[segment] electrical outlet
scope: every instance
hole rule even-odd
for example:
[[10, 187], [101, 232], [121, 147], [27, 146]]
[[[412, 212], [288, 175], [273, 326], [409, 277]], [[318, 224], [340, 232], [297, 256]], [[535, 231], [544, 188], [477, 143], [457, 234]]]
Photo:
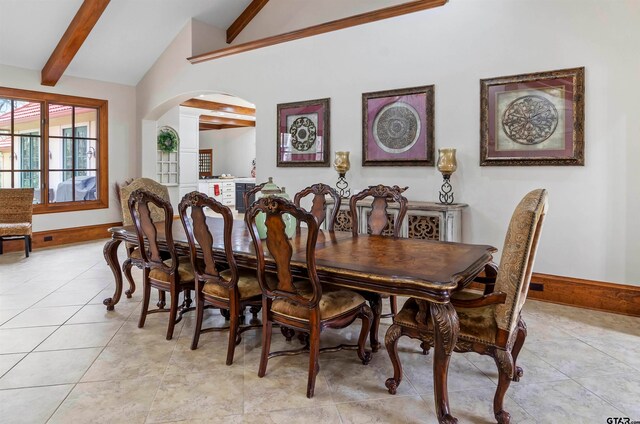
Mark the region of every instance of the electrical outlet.
[[53, 236], [45, 236], [44, 239], [45, 242], [50, 241], [54, 240], [53, 239]]
[[540, 283], [530, 283], [530, 288], [528, 288], [532, 291], [544, 291], [544, 285]]

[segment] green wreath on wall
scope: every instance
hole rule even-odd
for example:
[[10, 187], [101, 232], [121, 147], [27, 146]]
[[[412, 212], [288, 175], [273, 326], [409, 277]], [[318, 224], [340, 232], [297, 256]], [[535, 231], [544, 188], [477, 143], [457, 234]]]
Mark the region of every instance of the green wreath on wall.
[[157, 138], [157, 148], [161, 151], [167, 153], [171, 153], [177, 151], [179, 141], [179, 137], [177, 132], [171, 127], [167, 126], [162, 126], [159, 130]]

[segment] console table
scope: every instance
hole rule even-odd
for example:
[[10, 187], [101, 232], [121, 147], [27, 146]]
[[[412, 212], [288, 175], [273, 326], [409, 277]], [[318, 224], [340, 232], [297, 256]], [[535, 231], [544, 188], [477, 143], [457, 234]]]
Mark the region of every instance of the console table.
[[[462, 211], [469, 205], [461, 203], [448, 205], [432, 202], [409, 201], [406, 217], [401, 227], [401, 237], [408, 238], [458, 242], [462, 242]], [[352, 221], [349, 209], [348, 199], [343, 199], [333, 228], [337, 231], [352, 231]], [[388, 223], [382, 235], [393, 235], [393, 228], [399, 207], [398, 203], [390, 202], [388, 206]], [[370, 213], [372, 200], [365, 199], [357, 203], [358, 216], [366, 217]], [[366, 219], [359, 219], [359, 234], [370, 233]], [[327, 199], [327, 217], [333, 212], [334, 203], [332, 199]]]

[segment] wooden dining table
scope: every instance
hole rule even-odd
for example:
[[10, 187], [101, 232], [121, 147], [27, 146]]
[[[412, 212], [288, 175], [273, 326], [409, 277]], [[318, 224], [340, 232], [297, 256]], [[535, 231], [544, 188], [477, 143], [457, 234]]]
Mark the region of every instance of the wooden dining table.
[[[349, 232], [334, 232], [320, 230], [316, 247], [316, 260], [318, 275], [322, 282], [383, 294], [414, 297], [421, 306], [417, 318], [418, 322], [426, 327], [430, 318], [435, 334], [435, 343], [433, 359], [434, 395], [439, 423], [456, 423], [456, 419], [450, 414], [447, 389], [447, 376], [450, 357], [457, 340], [459, 325], [457, 314], [450, 302], [452, 292], [462, 289], [490, 262], [496, 249], [491, 246], [381, 236], [361, 235], [354, 236]], [[107, 242], [104, 248], [104, 256], [113, 273], [115, 281], [115, 291], [113, 296], [104, 300], [108, 310], [113, 310], [122, 295], [122, 277], [117, 251], [122, 241], [137, 245], [138, 241], [133, 225], [109, 228], [113, 238]], [[256, 256], [249, 232], [244, 221], [234, 221], [232, 236], [232, 248], [238, 267], [256, 268]], [[207, 223], [213, 236], [213, 248], [216, 261], [226, 262], [222, 236], [223, 224], [221, 218], [207, 217]], [[294, 274], [305, 275], [306, 261], [304, 236], [299, 233], [291, 239], [293, 251], [292, 268]], [[178, 221], [172, 227], [174, 241], [178, 255], [189, 255], [187, 240], [183, 227]], [[156, 223], [160, 239], [164, 238], [164, 223]], [[378, 340], [371, 340], [372, 348], [377, 344]], [[400, 384], [390, 379], [386, 384]]]

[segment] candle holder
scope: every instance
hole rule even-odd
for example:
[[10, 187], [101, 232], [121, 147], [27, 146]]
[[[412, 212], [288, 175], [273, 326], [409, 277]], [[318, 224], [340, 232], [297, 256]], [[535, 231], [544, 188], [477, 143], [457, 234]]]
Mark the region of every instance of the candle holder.
[[450, 185], [450, 178], [457, 168], [456, 153], [456, 149], [452, 148], [443, 148], [438, 150], [439, 154], [437, 165], [438, 170], [443, 174], [443, 183], [439, 195], [439, 199], [440, 203], [449, 205], [454, 203], [454, 196], [451, 183]]
[[339, 177], [336, 186], [338, 193], [342, 198], [346, 198], [350, 196], [350, 190], [348, 187], [348, 183], [345, 178], [346, 174], [350, 168], [350, 164], [349, 157], [350, 152], [346, 151], [336, 151], [335, 154], [335, 159], [333, 165], [334, 169], [338, 172]]

